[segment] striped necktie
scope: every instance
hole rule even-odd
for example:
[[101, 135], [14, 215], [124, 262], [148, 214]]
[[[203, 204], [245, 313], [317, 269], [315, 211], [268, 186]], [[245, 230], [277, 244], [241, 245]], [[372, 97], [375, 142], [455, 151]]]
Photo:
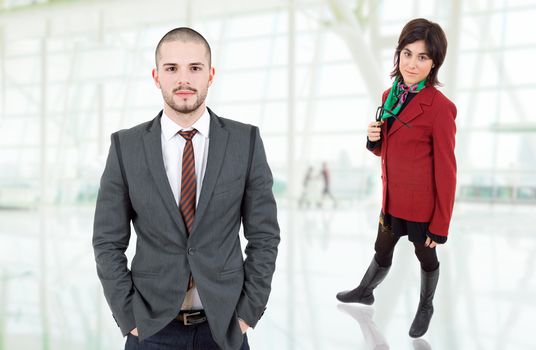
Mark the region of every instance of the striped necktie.
[[196, 185], [195, 162], [192, 139], [198, 130], [194, 129], [190, 131], [180, 131], [178, 132], [186, 141], [183, 152], [182, 159], [181, 191], [179, 205], [180, 212], [187, 228], [188, 234], [190, 234], [194, 220], [196, 205]]

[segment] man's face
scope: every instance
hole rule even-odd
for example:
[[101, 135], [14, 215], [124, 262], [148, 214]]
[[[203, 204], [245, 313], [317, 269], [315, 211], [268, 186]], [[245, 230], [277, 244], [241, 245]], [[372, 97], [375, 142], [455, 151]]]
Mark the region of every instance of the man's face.
[[157, 87], [161, 89], [164, 101], [167, 106], [178, 114], [191, 114], [201, 109], [205, 109], [205, 100], [208, 92], [208, 88], [212, 83], [214, 74], [214, 70], [210, 65], [205, 46], [199, 43], [193, 42], [171, 41], [162, 44], [159, 50], [157, 62], [157, 69], [153, 71], [153, 78]]

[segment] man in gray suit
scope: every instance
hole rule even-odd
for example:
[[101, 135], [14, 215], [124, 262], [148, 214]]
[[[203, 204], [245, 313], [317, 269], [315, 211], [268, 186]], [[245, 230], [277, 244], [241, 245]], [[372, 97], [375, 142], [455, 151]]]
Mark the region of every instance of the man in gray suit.
[[[156, 67], [153, 71], [154, 82], [163, 94], [164, 108], [153, 120], [112, 134], [110, 150], [100, 185], [95, 215], [93, 241], [97, 270], [105, 295], [114, 317], [123, 334], [128, 336], [124, 349], [249, 349], [245, 334], [248, 328], [255, 326], [263, 313], [269, 297], [280, 237], [272, 188], [272, 178], [258, 128], [219, 117], [205, 106], [205, 98], [214, 76], [209, 45], [201, 35], [192, 29], [183, 27], [172, 30], [161, 39], [156, 50]], [[136, 232], [136, 252], [129, 271], [125, 254], [130, 239], [131, 222]], [[239, 236], [241, 222], [247, 243], [244, 261]]]

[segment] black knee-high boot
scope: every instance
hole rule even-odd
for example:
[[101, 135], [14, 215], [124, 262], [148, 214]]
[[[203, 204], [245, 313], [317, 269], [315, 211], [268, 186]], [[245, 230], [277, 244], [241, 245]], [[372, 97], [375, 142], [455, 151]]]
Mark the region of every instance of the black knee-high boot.
[[427, 331], [434, 311], [433, 304], [433, 300], [439, 277], [439, 266], [435, 271], [427, 272], [421, 269], [421, 278], [420, 301], [415, 317], [409, 331], [409, 335], [414, 338], [422, 337]]
[[383, 267], [379, 266], [374, 257], [361, 281], [359, 286], [352, 290], [338, 293], [336, 296], [339, 301], [347, 303], [351, 302], [369, 305], [373, 304], [374, 300], [373, 291], [384, 279], [389, 271], [390, 267]]

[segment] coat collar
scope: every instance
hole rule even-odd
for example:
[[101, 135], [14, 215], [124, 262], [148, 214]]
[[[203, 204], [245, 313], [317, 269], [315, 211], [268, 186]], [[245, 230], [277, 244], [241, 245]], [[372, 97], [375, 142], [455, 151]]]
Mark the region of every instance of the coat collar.
[[[398, 117], [402, 121], [409, 124], [414, 119], [421, 115], [423, 111], [422, 105], [431, 105], [434, 97], [437, 92], [436, 88], [428, 86], [421, 90], [408, 104], [402, 111]], [[388, 137], [403, 127], [407, 127], [400, 122], [395, 122], [391, 127], [388, 133]]]
[[207, 164], [201, 190], [199, 201], [197, 206], [193, 225], [191, 235], [195, 234], [196, 229], [199, 225], [206, 210], [213, 193], [218, 176], [224, 160], [229, 134], [228, 130], [226, 129], [224, 121], [215, 114], [212, 110], [208, 109], [210, 115], [209, 146]]
[[159, 111], [161, 112], [147, 125], [146, 132], [143, 137], [145, 156], [149, 170], [160, 195], [168, 211], [179, 230], [186, 236], [187, 234], [186, 228], [183, 220], [180, 214], [179, 209], [174, 197], [164, 166], [161, 139], [161, 119], [163, 111]]

